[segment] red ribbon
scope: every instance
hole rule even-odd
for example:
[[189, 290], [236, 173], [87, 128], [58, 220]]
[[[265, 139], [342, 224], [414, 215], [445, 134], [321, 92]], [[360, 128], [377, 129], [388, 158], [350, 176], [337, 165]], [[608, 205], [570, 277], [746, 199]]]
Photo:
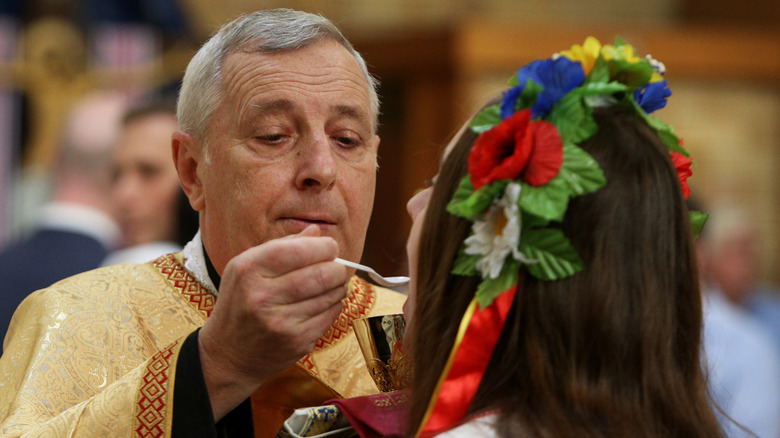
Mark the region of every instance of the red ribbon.
[[430, 437], [454, 426], [464, 419], [486, 369], [503, 328], [516, 293], [517, 285], [500, 294], [489, 307], [464, 314], [464, 320], [471, 318], [459, 344], [457, 338], [452, 350], [455, 354], [451, 356], [443, 372], [448, 372], [438, 391], [433, 394], [428, 409], [430, 414], [418, 435], [422, 437]]

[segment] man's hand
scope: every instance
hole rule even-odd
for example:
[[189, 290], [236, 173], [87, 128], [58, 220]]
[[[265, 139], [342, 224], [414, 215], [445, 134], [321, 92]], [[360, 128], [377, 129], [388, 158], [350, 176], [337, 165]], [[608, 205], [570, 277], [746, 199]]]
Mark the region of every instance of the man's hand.
[[241, 403], [264, 381], [274, 374], [292, 365], [300, 358], [311, 351], [317, 339], [323, 335], [339, 315], [346, 294], [347, 268], [333, 261], [338, 255], [338, 245], [331, 237], [319, 237], [319, 227], [311, 226], [296, 235], [270, 241], [250, 249], [233, 258], [226, 266], [222, 277], [218, 300], [210, 317], [199, 333], [199, 350], [202, 368], [214, 415], [217, 421]]

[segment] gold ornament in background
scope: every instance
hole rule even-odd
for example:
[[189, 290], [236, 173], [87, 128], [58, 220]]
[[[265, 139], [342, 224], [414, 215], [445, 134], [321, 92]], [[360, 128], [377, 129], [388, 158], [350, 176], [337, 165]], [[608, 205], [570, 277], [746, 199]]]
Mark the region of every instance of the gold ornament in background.
[[48, 171], [53, 163], [60, 140], [64, 122], [70, 109], [78, 99], [90, 92], [102, 89], [138, 92], [152, 89], [180, 76], [195, 50], [185, 47], [175, 47], [167, 51], [160, 57], [145, 64], [129, 68], [89, 67], [89, 56], [84, 37], [74, 24], [61, 18], [47, 17], [33, 22], [22, 30], [17, 58], [9, 62], [0, 62], [0, 87], [10, 87], [22, 91], [28, 99], [29, 105], [30, 136], [27, 140], [24, 166], [36, 170]]

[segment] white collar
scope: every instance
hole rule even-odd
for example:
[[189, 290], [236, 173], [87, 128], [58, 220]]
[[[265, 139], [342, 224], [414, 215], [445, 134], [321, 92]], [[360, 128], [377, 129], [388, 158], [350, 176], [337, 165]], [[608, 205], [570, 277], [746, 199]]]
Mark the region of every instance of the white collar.
[[218, 296], [218, 291], [213, 282], [209, 276], [203, 246], [200, 229], [191, 241], [187, 243], [182, 251], [185, 262], [184, 267], [193, 274], [197, 280], [201, 282], [214, 296]]

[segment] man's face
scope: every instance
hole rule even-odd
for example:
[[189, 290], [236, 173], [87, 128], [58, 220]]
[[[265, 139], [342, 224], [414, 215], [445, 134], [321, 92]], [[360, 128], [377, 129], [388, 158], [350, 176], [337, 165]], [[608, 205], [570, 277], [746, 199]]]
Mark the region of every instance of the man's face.
[[367, 84], [357, 63], [345, 48], [333, 41], [323, 41], [294, 51], [271, 54], [236, 52], [227, 57], [223, 66], [224, 101], [215, 112], [208, 130], [206, 156], [199, 160], [197, 175], [203, 191], [201, 222], [205, 247], [219, 273], [231, 258], [251, 247], [269, 240], [300, 232], [309, 225], [316, 224], [324, 235], [332, 237], [339, 243], [340, 256], [352, 260], [360, 260], [373, 202], [376, 174], [376, 157], [379, 140], [374, 131]]
[[158, 113], [144, 116], [132, 121], [124, 127], [120, 135], [115, 158], [115, 168], [112, 200], [115, 203], [125, 245], [135, 245], [157, 241], [174, 241], [175, 235], [177, 202], [180, 190], [179, 179], [171, 157], [170, 145], [171, 135], [177, 128], [176, 118], [173, 114]]

